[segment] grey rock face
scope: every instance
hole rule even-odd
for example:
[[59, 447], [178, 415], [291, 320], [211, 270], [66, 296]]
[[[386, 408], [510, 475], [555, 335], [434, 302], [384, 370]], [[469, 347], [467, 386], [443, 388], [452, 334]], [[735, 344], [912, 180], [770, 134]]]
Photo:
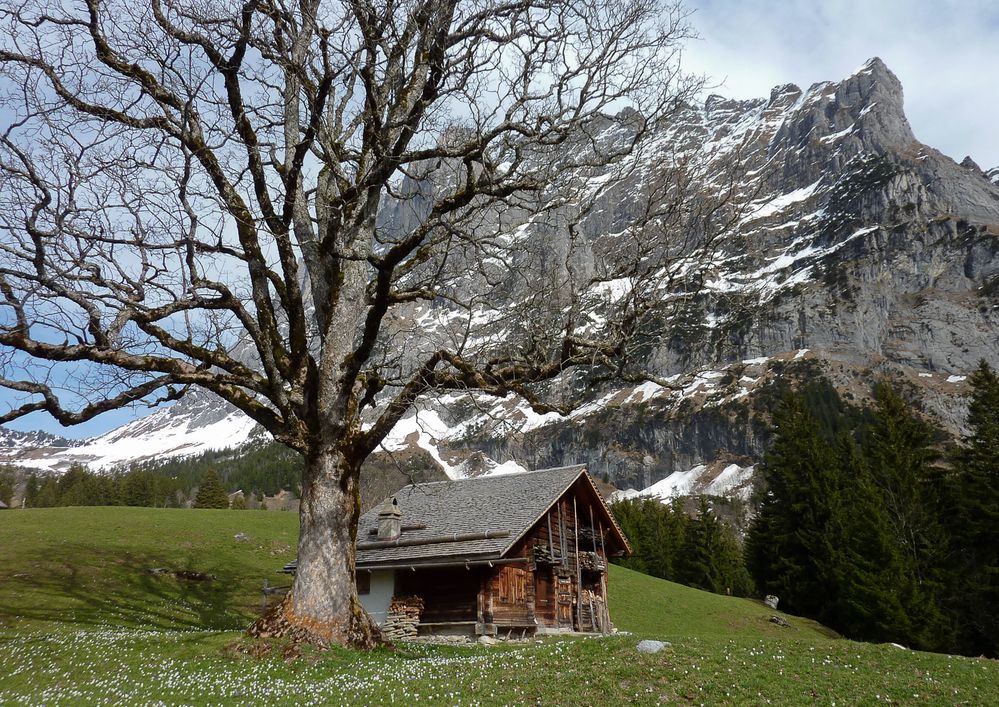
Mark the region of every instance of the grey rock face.
[[[527, 468], [585, 463], [597, 477], [605, 474], [621, 488], [643, 489], [672, 474], [717, 459], [734, 459], [744, 467], [759, 459], [769, 440], [753, 405], [764, 389], [807, 349], [840, 389], [861, 397], [876, 375], [897, 376], [919, 389], [928, 409], [953, 432], [960, 432], [965, 413], [961, 380], [982, 357], [999, 367], [999, 168], [983, 172], [970, 158], [959, 164], [917, 141], [905, 116], [901, 82], [878, 58], [842, 81], [817, 83], [806, 90], [791, 84], [777, 87], [765, 98], [740, 102], [713, 95], [701, 106], [685, 106], [672, 125], [664, 126], [632, 178], [603, 197], [579, 229], [589, 244], [573, 266], [591, 273], [616, 246], [615, 236], [636, 205], [628, 196], [640, 190], [650, 167], [679, 149], [708, 153], [718, 168], [736, 151], [745, 159], [738, 187], [753, 200], [737, 232], [723, 243], [710, 281], [669, 338], [650, 348], [643, 363], [659, 376], [677, 376], [681, 390], [633, 400], [631, 389], [577, 417], [528, 425], [531, 416], [514, 401], [488, 401], [489, 411], [453, 402], [434, 408], [456, 433], [437, 435], [432, 444], [457, 467], [494, 468], [488, 460], [515, 460]], [[499, 233], [518, 232], [524, 247], [509, 271], [531, 259], [565, 254], [567, 236], [547, 220], [530, 223], [527, 209], [482, 222]], [[192, 394], [151, 425], [180, 421], [189, 430], [226, 418], [233, 411], [208, 393]], [[413, 197], [400, 204], [387, 203], [379, 224], [389, 232], [404, 232], [418, 223], [435, 186], [432, 179], [402, 187]], [[523, 284], [497, 270], [489, 306], [500, 312], [514, 311], [522, 299]], [[600, 140], [605, 148], [626, 133], [637, 117], [621, 113]], [[412, 336], [415, 350], [438, 334], [423, 324]], [[592, 393], [596, 400], [609, 393], [603, 386]], [[403, 324], [421, 321], [414, 310]]]
[[[968, 161], [962, 166], [916, 140], [904, 114], [902, 86], [880, 59], [874, 59], [840, 83], [817, 83], [805, 91], [791, 84], [775, 88], [767, 100], [731, 101], [715, 95], [685, 118], [692, 127], [673, 138], [679, 143], [692, 140], [721, 149], [740, 140], [748, 160], [745, 190], [756, 190], [758, 207], [728, 246], [716, 275], [720, 286], [704, 294], [690, 313], [684, 335], [655, 349], [646, 363], [660, 375], [681, 375], [698, 370], [730, 371], [741, 361], [811, 350], [841, 389], [862, 396], [877, 375], [897, 376], [918, 387], [929, 411], [954, 433], [961, 432], [965, 411], [960, 380], [983, 358], [999, 366], [999, 205], [998, 171], [986, 175]], [[662, 406], [610, 406], [580, 419], [556, 423], [524, 433], [483, 434], [454, 446], [537, 467], [555, 463], [585, 463], [598, 476], [606, 474], [621, 488], [642, 489], [671, 474], [720, 457], [758, 459], [768, 440], [751, 421], [710, 406], [680, 413], [682, 401]], [[606, 209], [593, 231], [614, 232], [613, 210]], [[751, 403], [756, 391], [750, 389], [744, 402]]]

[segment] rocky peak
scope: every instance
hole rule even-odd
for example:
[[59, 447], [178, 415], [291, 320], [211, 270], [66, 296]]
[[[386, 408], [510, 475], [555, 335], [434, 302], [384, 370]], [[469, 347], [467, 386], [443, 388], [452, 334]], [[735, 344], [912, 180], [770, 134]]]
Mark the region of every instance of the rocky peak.
[[802, 89], [798, 86], [792, 83], [786, 84], [774, 87], [771, 91], [768, 103], [768, 107], [790, 107], [802, 94]]
[[968, 155], [960, 162], [961, 166], [973, 171], [977, 173], [981, 173], [984, 175], [983, 171], [977, 163]]
[[850, 76], [839, 84], [845, 87], [851, 88], [866, 96], [871, 96], [875, 94], [901, 99], [902, 93], [902, 84], [898, 78], [879, 57], [873, 57]]
[[784, 169], [779, 173], [779, 182], [785, 189], [803, 188], [825, 175], [843, 170], [854, 158], [866, 153], [899, 153], [911, 147], [915, 139], [904, 113], [902, 88], [898, 79], [879, 58], [873, 58], [845, 80], [837, 82], [828, 81], [813, 84], [803, 93], [794, 85], [779, 86], [772, 91], [766, 112], [775, 109], [781, 114], [770, 148], [771, 158], [783, 154]]
[[28, 449], [38, 447], [69, 447], [80, 443], [75, 440], [71, 440], [42, 431], [19, 431], [0, 426], [0, 449]]
[[915, 140], [904, 112], [902, 86], [896, 75], [878, 58], [873, 58], [854, 74], [839, 83], [818, 84], [809, 89], [814, 97], [813, 112], [817, 126], [828, 128], [827, 136], [842, 133], [851, 129], [864, 148], [873, 151], [882, 151], [905, 146]]

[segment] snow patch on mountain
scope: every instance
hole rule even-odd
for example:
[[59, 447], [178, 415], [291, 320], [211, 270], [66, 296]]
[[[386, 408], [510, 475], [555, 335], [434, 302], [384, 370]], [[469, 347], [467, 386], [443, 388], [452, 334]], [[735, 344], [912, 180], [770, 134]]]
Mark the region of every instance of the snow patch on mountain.
[[741, 220], [740, 225], [750, 223], [762, 219], [772, 217], [783, 212], [791, 206], [797, 203], [802, 202], [812, 197], [821, 183], [821, 179], [808, 186], [771, 198], [751, 207], [750, 213]]
[[751, 490], [751, 483], [755, 465], [742, 466], [734, 463], [701, 464], [687, 470], [675, 471], [663, 479], [642, 490], [628, 489], [616, 491], [610, 496], [610, 502], [640, 498], [649, 498], [667, 502], [683, 496], [702, 495], [711, 495], [748, 500]]
[[235, 410], [220, 419], [205, 424], [195, 415], [174, 415], [167, 409], [127, 424], [100, 436], [81, 441], [75, 446], [61, 447], [47, 445], [49, 454], [40, 453], [16, 459], [16, 463], [22, 466], [51, 471], [63, 471], [75, 463], [83, 464], [96, 471], [109, 470], [135, 462], [158, 461], [173, 458], [194, 456], [209, 451], [240, 447], [251, 440], [257, 427], [255, 421]]
[[400, 452], [416, 447], [427, 452], [449, 477], [455, 479], [461, 476], [458, 465], [443, 457], [438, 448], [438, 441], [451, 433], [451, 428], [435, 410], [417, 409], [397, 423], [380, 445], [380, 449], [389, 453]]

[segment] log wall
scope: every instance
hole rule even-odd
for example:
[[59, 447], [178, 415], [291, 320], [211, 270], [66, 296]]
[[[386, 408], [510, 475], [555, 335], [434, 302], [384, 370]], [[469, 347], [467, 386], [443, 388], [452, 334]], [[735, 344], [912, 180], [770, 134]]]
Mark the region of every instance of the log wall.
[[568, 491], [531, 529], [509, 555], [528, 558], [527, 564], [494, 569], [484, 580], [480, 600], [483, 610], [480, 620], [498, 627], [505, 625], [536, 625], [545, 629], [608, 632], [610, 625], [606, 602], [606, 579], [607, 563], [605, 535], [609, 530], [602, 521], [598, 526], [595, 519], [603, 517], [603, 509], [595, 507], [588, 493], [578, 493], [578, 484]]

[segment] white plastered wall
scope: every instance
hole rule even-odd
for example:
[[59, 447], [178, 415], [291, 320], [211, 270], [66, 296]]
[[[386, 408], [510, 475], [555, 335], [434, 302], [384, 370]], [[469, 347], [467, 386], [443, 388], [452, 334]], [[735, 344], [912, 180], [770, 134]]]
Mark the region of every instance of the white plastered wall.
[[367, 612], [378, 625], [382, 625], [385, 621], [392, 597], [394, 593], [395, 570], [371, 570], [370, 590], [368, 594], [364, 594], [359, 597], [363, 606]]

